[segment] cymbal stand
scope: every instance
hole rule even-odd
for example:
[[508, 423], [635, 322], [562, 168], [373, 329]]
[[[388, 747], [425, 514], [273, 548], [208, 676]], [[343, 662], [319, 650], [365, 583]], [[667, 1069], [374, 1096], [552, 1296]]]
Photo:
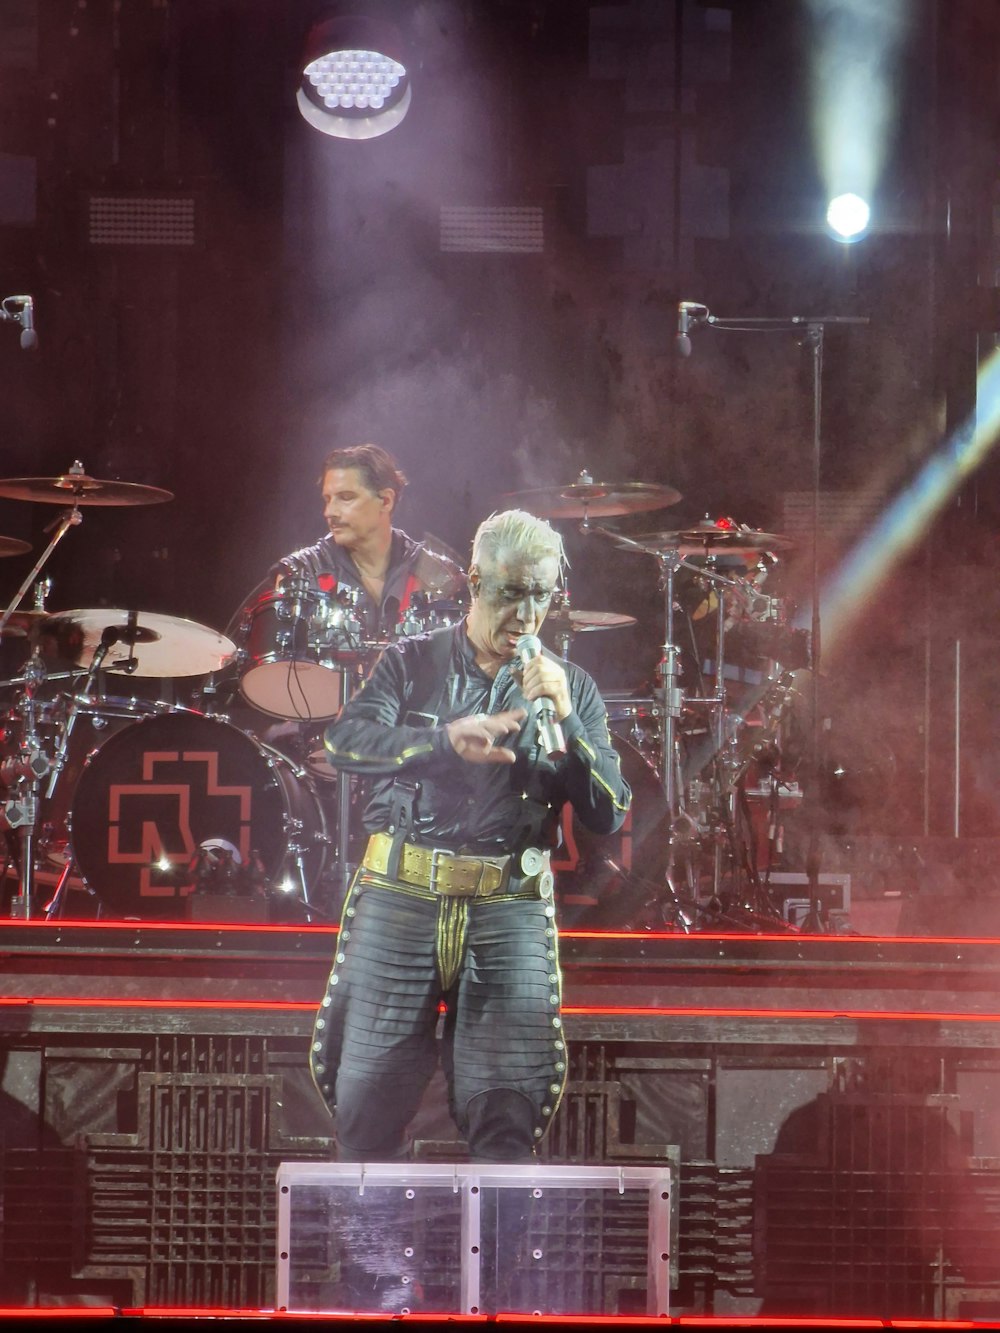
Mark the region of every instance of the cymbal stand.
[[23, 730], [17, 758], [4, 761], [0, 768], [0, 780], [5, 786], [16, 788], [16, 793], [0, 807], [0, 820], [6, 828], [17, 833], [19, 842], [19, 891], [11, 905], [10, 914], [12, 918], [31, 919], [34, 882], [35, 832], [38, 819], [40, 782], [49, 770], [49, 760], [42, 750], [37, 730], [35, 699], [36, 691], [46, 678], [45, 666], [35, 651], [24, 669], [25, 684], [19, 706], [23, 721]]
[[[346, 900], [353, 872], [350, 862], [351, 807], [352, 789], [351, 774], [343, 770], [338, 770], [338, 781], [337, 807], [338, 811], [338, 830], [337, 851], [339, 903], [343, 904]], [[352, 693], [352, 674], [347, 665], [342, 663], [338, 667], [341, 679], [341, 697], [344, 705], [348, 702]]]
[[[39, 810], [40, 780], [50, 771], [49, 760], [43, 756], [38, 740], [34, 702], [35, 691], [48, 675], [36, 648], [23, 673], [23, 706], [25, 713], [26, 725], [21, 744], [21, 759], [28, 764], [32, 774], [22, 773], [18, 779], [22, 787], [21, 797], [8, 801], [0, 814], [9, 829], [18, 829], [21, 845], [20, 883], [18, 896], [12, 907], [12, 916], [24, 912], [25, 919], [30, 916], [34, 879], [34, 832]], [[16, 592], [0, 618], [0, 634], [5, 627], [59, 543], [71, 527], [80, 525], [83, 517], [77, 503], [65, 510], [53, 526], [55, 530], [51, 540]], [[83, 475], [82, 464], [74, 463], [69, 475]], [[45, 766], [40, 771], [39, 766], [43, 757]]]
[[17, 591], [0, 619], [0, 634], [6, 626], [11, 616], [19, 606], [29, 588], [55, 549], [70, 527], [78, 525], [83, 521], [79, 507], [75, 505], [64, 513], [57, 523], [55, 532], [50, 542]]
[[[748, 708], [738, 712], [726, 707], [726, 627], [729, 605], [724, 593], [728, 591], [737, 599], [744, 599], [746, 592], [746, 581], [722, 574], [716, 569], [701, 568], [699, 574], [720, 590], [716, 600], [715, 659], [716, 683], [714, 692], [702, 698], [691, 696], [686, 699], [688, 706], [705, 705], [711, 713], [711, 762], [713, 766], [713, 800], [725, 837], [725, 844], [717, 835], [713, 847], [713, 901], [722, 901], [724, 847], [728, 844], [737, 905], [756, 919], [773, 919], [776, 915], [774, 907], [764, 892], [754, 865], [741, 846], [737, 835], [739, 802], [743, 793], [739, 783], [745, 766], [736, 747]], [[689, 561], [684, 561], [685, 567], [692, 568]]]
[[[670, 548], [656, 555], [660, 570], [659, 584], [664, 600], [664, 638], [657, 673], [662, 683], [663, 701], [663, 728], [660, 779], [665, 794], [668, 817], [668, 843], [664, 881], [665, 897], [645, 905], [655, 906], [666, 921], [671, 921], [686, 934], [692, 928], [695, 919], [691, 910], [683, 904], [676, 883], [676, 862], [677, 830], [682, 821], [688, 818], [681, 797], [679, 738], [678, 724], [682, 715], [683, 697], [680, 685], [680, 647], [674, 640], [675, 612], [675, 574], [684, 562], [678, 548]], [[580, 529], [609, 537], [617, 544], [648, 553], [645, 548], [622, 534], [591, 523], [586, 519]]]
[[97, 679], [97, 675], [110, 648], [120, 637], [121, 631], [114, 626], [105, 630], [99, 643], [95, 650], [81, 688], [73, 692], [71, 704], [56, 749], [49, 783], [45, 794], [46, 800], [52, 800], [59, 778], [65, 767], [69, 744], [75, 725], [81, 703], [89, 701]]
[[[107, 627], [94, 653], [81, 688], [74, 690], [70, 707], [56, 747], [44, 800], [51, 800], [67, 761], [69, 743], [78, 716], [81, 703], [89, 700], [97, 680], [98, 673], [111, 646], [121, 638], [122, 632], [116, 627]], [[70, 853], [51, 898], [43, 908], [46, 920], [58, 917], [61, 913], [65, 891], [75, 863], [74, 855], [71, 848]]]
[[821, 661], [821, 623], [819, 573], [819, 519], [822, 452], [822, 393], [825, 332], [828, 326], [868, 325], [869, 317], [847, 316], [792, 316], [780, 318], [730, 317], [712, 315], [706, 306], [696, 303], [683, 303], [700, 312], [689, 320], [689, 326], [706, 325], [722, 331], [743, 332], [793, 332], [800, 335], [799, 344], [810, 351], [812, 366], [812, 438], [811, 443], [813, 519], [811, 586], [812, 599], [810, 632], [813, 710], [810, 749], [811, 806], [806, 864], [810, 903], [807, 916], [801, 927], [804, 933], [826, 933], [830, 926], [819, 888], [821, 854], [818, 821], [819, 783], [821, 740], [819, 709], [819, 685]]

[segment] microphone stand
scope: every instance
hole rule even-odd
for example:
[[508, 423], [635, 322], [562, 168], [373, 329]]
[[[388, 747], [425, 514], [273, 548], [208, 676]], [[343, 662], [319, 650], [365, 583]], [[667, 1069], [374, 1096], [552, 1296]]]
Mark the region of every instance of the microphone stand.
[[821, 655], [821, 627], [819, 581], [819, 504], [822, 456], [822, 379], [825, 329], [832, 325], [868, 325], [868, 317], [842, 316], [799, 316], [769, 318], [717, 317], [695, 303], [681, 302], [680, 309], [687, 330], [706, 325], [725, 331], [781, 331], [802, 332], [800, 345], [810, 350], [812, 361], [812, 511], [813, 522], [811, 580], [812, 605], [810, 638], [812, 723], [810, 742], [810, 762], [812, 781], [815, 791], [808, 819], [809, 837], [806, 865], [809, 893], [809, 909], [801, 927], [803, 933], [828, 933], [829, 921], [819, 892], [820, 854], [818, 809], [821, 745], [819, 690]]

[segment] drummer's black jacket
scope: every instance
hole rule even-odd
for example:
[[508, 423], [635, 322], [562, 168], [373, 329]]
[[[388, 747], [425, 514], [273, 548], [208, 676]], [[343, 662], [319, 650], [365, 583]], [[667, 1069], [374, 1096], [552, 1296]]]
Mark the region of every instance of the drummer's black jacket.
[[503, 743], [518, 755], [513, 765], [473, 764], [455, 754], [444, 727], [450, 721], [467, 716], [528, 707], [511, 666], [504, 664], [493, 681], [479, 669], [463, 623], [400, 641], [383, 650], [367, 682], [324, 733], [330, 761], [338, 768], [372, 776], [371, 795], [362, 819], [368, 832], [388, 830], [397, 818], [400, 789], [413, 796], [410, 841], [442, 849], [493, 855], [558, 844], [561, 809], [568, 800], [584, 827], [597, 834], [612, 833], [622, 826], [632, 798], [608, 732], [606, 710], [596, 686], [585, 670], [564, 662], [574, 711], [561, 723], [568, 752], [553, 762], [540, 750], [530, 714], [519, 732]]

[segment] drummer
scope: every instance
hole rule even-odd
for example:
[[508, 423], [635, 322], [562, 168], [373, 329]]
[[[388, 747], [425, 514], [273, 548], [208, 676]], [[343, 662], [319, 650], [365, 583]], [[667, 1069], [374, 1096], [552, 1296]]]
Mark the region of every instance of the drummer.
[[446, 560], [392, 525], [393, 515], [407, 480], [393, 457], [379, 446], [371, 443], [335, 449], [324, 461], [321, 482], [324, 516], [330, 532], [316, 543], [284, 556], [272, 571], [278, 586], [291, 576], [306, 575], [325, 593], [357, 591], [357, 608], [367, 640], [384, 642], [406, 628], [423, 629], [415, 603], [422, 599], [417, 595], [432, 591], [436, 597], [454, 596], [464, 583], [460, 568], [446, 569]]

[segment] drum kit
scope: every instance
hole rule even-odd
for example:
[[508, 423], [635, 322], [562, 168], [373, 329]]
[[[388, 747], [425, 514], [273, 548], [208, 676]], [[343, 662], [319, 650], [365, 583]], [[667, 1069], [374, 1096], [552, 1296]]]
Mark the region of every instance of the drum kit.
[[[792, 626], [793, 608], [788, 600], [763, 593], [765, 580], [792, 541], [727, 519], [705, 519], [689, 527], [628, 534], [594, 521], [670, 507], [682, 497], [672, 487], [641, 483], [600, 484], [586, 471], [571, 485], [506, 494], [504, 502], [552, 520], [579, 519], [579, 531], [653, 562], [663, 603], [663, 639], [656, 684], [645, 696], [604, 694], [612, 739], [633, 792], [633, 806], [622, 830], [613, 839], [592, 837], [568, 815], [563, 820], [563, 845], [555, 862], [563, 923], [596, 928], [696, 930], [725, 928], [754, 931], [788, 926], [770, 890], [769, 874], [779, 863], [784, 816], [803, 801], [796, 769], [806, 750], [800, 728], [802, 676], [810, 661], [809, 634]], [[554, 608], [547, 621], [567, 657], [570, 638], [578, 630], [608, 630], [636, 623], [632, 616]], [[678, 640], [683, 619], [687, 649]]]
[[[7, 848], [2, 880], [12, 918], [96, 916], [119, 919], [328, 921], [350, 878], [355, 790], [325, 763], [320, 732], [362, 680], [384, 642], [370, 637], [353, 592], [324, 592], [307, 579], [258, 586], [223, 633], [188, 619], [131, 608], [46, 609], [51, 580], [39, 576], [56, 546], [91, 506], [150, 505], [174, 498], [159, 487], [92, 478], [78, 461], [62, 476], [0, 479], [0, 497], [64, 506], [51, 541], [0, 618], [0, 648], [5, 664], [17, 659], [16, 672], [0, 682], [0, 828]], [[465, 576], [445, 545], [430, 538], [423, 543], [418, 574], [425, 591], [415, 596], [398, 633], [417, 633], [460, 617], [455, 595]], [[32, 546], [16, 538], [0, 538], [0, 557], [25, 555]], [[34, 605], [24, 606], [33, 585]]]
[[[0, 683], [0, 827], [7, 847], [3, 879], [11, 916], [325, 921], [335, 916], [356, 860], [358, 781], [338, 776], [323, 757], [321, 730], [362, 682], [384, 642], [370, 638], [354, 594], [297, 577], [255, 588], [222, 634], [188, 619], [134, 609], [46, 610], [51, 581], [40, 575], [54, 548], [90, 506], [149, 505], [174, 498], [159, 487], [93, 478], [78, 461], [62, 476], [0, 480], [0, 497], [63, 506], [50, 543], [0, 617], [0, 650], [19, 659], [16, 672]], [[656, 682], [643, 696], [606, 694], [612, 739], [633, 792], [633, 809], [621, 833], [594, 839], [567, 815], [555, 868], [565, 924], [630, 929], [761, 928], [781, 921], [768, 892], [767, 873], [779, 850], [781, 813], [802, 798], [789, 755], [788, 719], [809, 650], [783, 599], [764, 594], [763, 582], [789, 540], [724, 519], [630, 536], [598, 521], [668, 507], [682, 498], [672, 487], [635, 482], [602, 485], [585, 472], [571, 485], [507, 494], [502, 502], [553, 520], [577, 520], [581, 531], [654, 565], [663, 602], [663, 641]], [[453, 623], [464, 614], [464, 573], [456, 553], [429, 535], [422, 544], [419, 594], [397, 627], [401, 636]], [[548, 614], [543, 633], [565, 659], [576, 634], [605, 633], [637, 624], [631, 614], [577, 609], [564, 592]], [[30, 543], [0, 536], [0, 557], [28, 554]], [[682, 649], [676, 635], [683, 620], [693, 647]]]

